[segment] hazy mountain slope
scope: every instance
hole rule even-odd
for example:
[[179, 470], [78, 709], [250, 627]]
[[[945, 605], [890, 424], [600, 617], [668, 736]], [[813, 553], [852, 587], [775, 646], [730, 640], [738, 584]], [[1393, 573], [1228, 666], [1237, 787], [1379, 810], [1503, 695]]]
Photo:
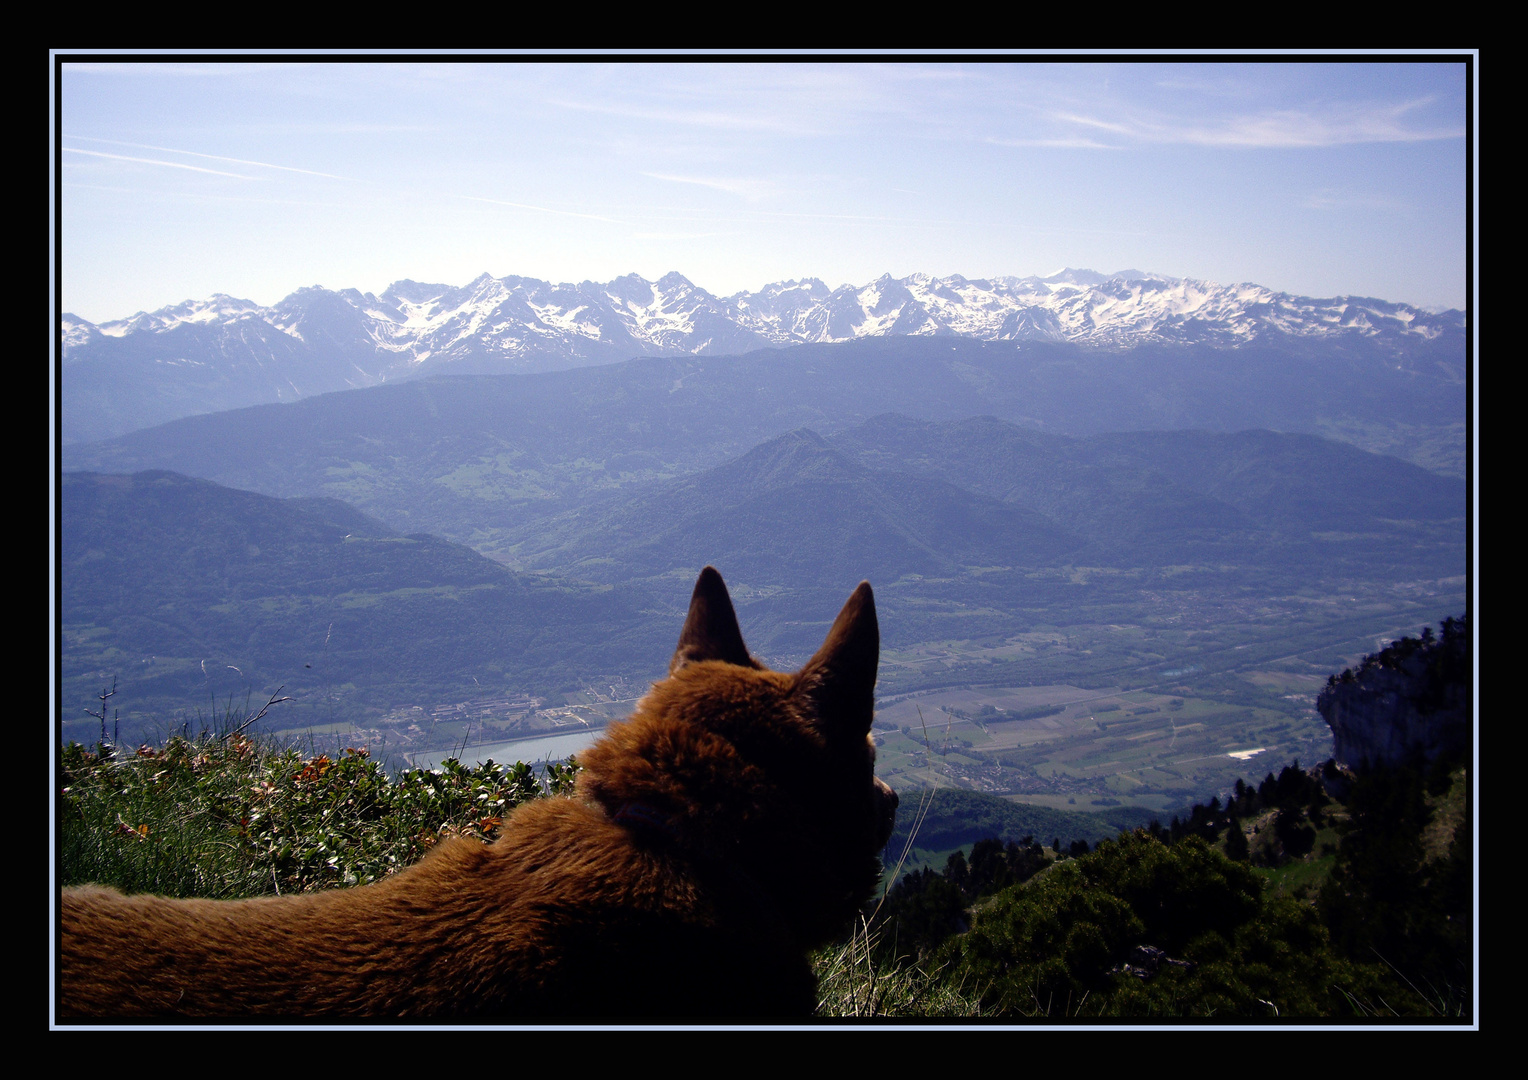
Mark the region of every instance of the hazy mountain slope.
[[[538, 375], [455, 377], [388, 385], [178, 421], [103, 443], [65, 447], [66, 467], [124, 472], [163, 467], [274, 495], [332, 495], [401, 529], [430, 531], [494, 552], [499, 534], [629, 484], [676, 477], [719, 464], [768, 438], [805, 426], [827, 436], [889, 411], [938, 422], [988, 414], [1038, 430], [1081, 435], [1182, 425], [1222, 431], [1257, 427], [1310, 432], [1351, 414], [1379, 357], [1355, 358], [1346, 368], [1327, 357], [1271, 357], [1252, 348], [1214, 355], [1194, 350], [1116, 354], [1064, 345], [1030, 345], [903, 337], [776, 350], [739, 357], [652, 359]], [[1371, 431], [1450, 430], [1462, 421], [1463, 395], [1420, 376], [1410, 382], [1392, 370], [1398, 397], [1365, 421]], [[1141, 489], [1143, 511], [1163, 491]]]
[[1220, 433], [1197, 431], [1122, 433], [1076, 438], [1039, 433], [990, 417], [934, 424], [888, 414], [833, 436], [829, 442], [870, 467], [896, 467], [1036, 509], [1090, 541], [1089, 551], [1077, 557], [1121, 565], [1147, 565], [1202, 560], [1305, 562], [1319, 565], [1344, 556], [1335, 534], [1362, 534], [1370, 543], [1360, 558], [1428, 561], [1428, 552], [1462, 542], [1464, 485], [1407, 463], [1318, 437], [1259, 431]]
[[1464, 517], [1464, 485], [1402, 461], [1308, 435], [1253, 431], [1224, 434], [1202, 431], [1175, 431], [1100, 435], [1084, 440], [1092, 461], [1151, 469], [1192, 490], [1234, 506], [1253, 519], [1270, 522], [1278, 518], [1317, 521], [1325, 528], [1366, 526], [1376, 519], [1439, 521]]
[[1175, 482], [1146, 462], [1100, 462], [1084, 452], [1085, 441], [1024, 428], [990, 416], [935, 424], [889, 413], [833, 436], [829, 442], [868, 466], [901, 470], [940, 478], [988, 496], [1030, 507], [1088, 539], [1094, 557], [1117, 558], [1119, 545], [1189, 546], [1214, 538], [1247, 540], [1253, 523], [1235, 507]]
[[642, 486], [634, 495], [605, 501], [522, 530], [515, 556], [519, 563], [610, 581], [659, 576], [720, 558], [738, 580], [754, 584], [829, 585], [849, 587], [868, 574], [887, 582], [909, 574], [958, 574], [964, 566], [1049, 564], [1082, 546], [1079, 539], [1036, 512], [978, 495], [940, 480], [863, 468], [829, 447], [818, 434], [804, 428], [761, 444], [738, 459], [690, 477]]
[[630, 594], [512, 573], [467, 548], [425, 535], [401, 536], [333, 500], [279, 500], [165, 472], [131, 475], [65, 474], [62, 490], [63, 682], [69, 720], [117, 675], [121, 704], [138, 716], [155, 711], [166, 718], [228, 696], [268, 692], [284, 684], [299, 714], [322, 723], [325, 710], [339, 709], [352, 719], [358, 710], [445, 701], [497, 691], [545, 689], [611, 670], [661, 670], [673, 628], [666, 626], [660, 640]]
[[[591, 411], [585, 396], [520, 401], [525, 430], [548, 436], [540, 452], [500, 450], [522, 487], [501, 501], [498, 532], [471, 523], [472, 499], [438, 480], [465, 475], [456, 453], [463, 438], [509, 440], [492, 426], [500, 404], [471, 391], [513, 389], [517, 380], [443, 380], [225, 415], [197, 448], [222, 461], [232, 445], [249, 455], [240, 465], [290, 483], [304, 462], [291, 448], [305, 440], [331, 448], [316, 472], [394, 500], [397, 517], [440, 518], [450, 508], [521, 566], [616, 585], [613, 591], [541, 575], [514, 575], [469, 549], [424, 535], [402, 536], [331, 498], [274, 499], [165, 474], [64, 476], [65, 700], [88, 704], [114, 673], [135, 687], [136, 708], [185, 709], [210, 695], [287, 683], [317, 710], [459, 700], [483, 690], [562, 686], [604, 671], [645, 679], [665, 657], [695, 571], [710, 561], [733, 583], [750, 647], [780, 664], [795, 664], [817, 645], [848, 590], [863, 577], [874, 582], [889, 650], [930, 642], [986, 642], [967, 659], [940, 649], [937, 662], [887, 663], [886, 692], [943, 679], [1114, 680], [1166, 664], [1211, 671], [1370, 631], [1436, 595], [1454, 604], [1464, 566], [1461, 483], [1330, 441], [1269, 433], [1142, 433], [1083, 439], [1039, 433], [991, 417], [938, 423], [885, 415], [826, 439], [806, 429], [785, 433], [717, 465], [684, 474], [666, 456], [699, 431], [715, 454], [739, 413], [707, 409], [704, 394], [676, 402], [647, 426], [611, 419], [644, 416], [644, 403], [605, 387], [603, 423], [586, 430], [566, 421]], [[1086, 627], [1062, 649], [1034, 648], [1014, 636], [1055, 626]], [[390, 412], [389, 396], [426, 408]], [[162, 437], [169, 428], [130, 437], [121, 446]], [[391, 423], [425, 414], [431, 425]], [[330, 410], [333, 401], [375, 409]]]
[[[838, 594], [867, 576], [878, 588], [888, 643], [1008, 635], [1037, 622], [1127, 621], [1173, 602], [1278, 609], [1273, 597], [1343, 591], [1436, 589], [1464, 572], [1461, 483], [1329, 441], [1261, 432], [1175, 438], [1076, 439], [1038, 433], [990, 418], [936, 424], [886, 415], [824, 440], [806, 429], [771, 439], [728, 463], [675, 480], [649, 481], [508, 532], [502, 555], [517, 565], [610, 582], [680, 580], [704, 561], [723, 567], [758, 626], [756, 645], [788, 653], [811, 638], [801, 620], [809, 612], [830, 613]], [[1227, 467], [1266, 477], [1254, 514], [1202, 491]], [[1359, 489], [1356, 509], [1341, 500], [1349, 483]]]

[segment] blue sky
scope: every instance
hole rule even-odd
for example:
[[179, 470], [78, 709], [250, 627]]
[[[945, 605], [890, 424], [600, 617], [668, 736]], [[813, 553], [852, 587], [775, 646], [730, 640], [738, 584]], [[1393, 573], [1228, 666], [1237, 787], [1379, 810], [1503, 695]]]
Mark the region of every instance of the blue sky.
[[679, 272], [718, 296], [802, 276], [859, 285], [886, 274], [1030, 275], [1071, 267], [1147, 270], [1226, 283], [1246, 281], [1302, 295], [1360, 294], [1432, 307], [1466, 304], [1465, 63], [1254, 60], [1245, 63], [989, 61], [655, 63], [647, 62], [309, 62], [272, 56], [258, 61], [65, 64], [62, 95], [62, 307], [97, 323], [220, 291], [269, 305], [304, 284], [378, 292], [400, 277], [462, 285], [483, 272], [569, 281]]

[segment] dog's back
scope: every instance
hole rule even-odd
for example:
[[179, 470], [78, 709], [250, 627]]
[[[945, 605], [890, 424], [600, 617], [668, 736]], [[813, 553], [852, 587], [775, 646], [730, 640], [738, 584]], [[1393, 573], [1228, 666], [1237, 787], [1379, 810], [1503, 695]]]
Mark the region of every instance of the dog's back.
[[60, 1017], [83, 1017], [602, 1017], [803, 1015], [813, 1008], [811, 976], [799, 966], [799, 949], [758, 903], [725, 881], [704, 881], [657, 845], [647, 848], [593, 807], [572, 799], [548, 799], [521, 807], [493, 846], [459, 838], [442, 843], [418, 864], [375, 885], [296, 896], [224, 901], [131, 896], [92, 886], [64, 891]]
[[667, 677], [583, 756], [576, 797], [539, 799], [515, 809], [492, 846], [458, 838], [441, 844], [415, 866], [370, 886], [305, 895], [224, 901], [129, 896], [92, 886], [63, 892], [60, 1017], [682, 1018], [803, 1016], [815, 1009], [815, 983], [806, 952], [846, 927], [875, 884], [897, 797], [875, 777], [868, 735], [879, 634], [868, 584], [855, 592], [813, 661], [795, 675], [771, 672], [747, 655], [721, 578], [709, 567], [701, 576]]

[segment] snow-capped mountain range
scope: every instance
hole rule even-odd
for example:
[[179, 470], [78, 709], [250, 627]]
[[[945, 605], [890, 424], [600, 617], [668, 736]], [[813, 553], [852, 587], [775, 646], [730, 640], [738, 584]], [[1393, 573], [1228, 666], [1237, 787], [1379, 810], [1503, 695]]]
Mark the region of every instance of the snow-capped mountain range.
[[[222, 294], [96, 325], [66, 313], [62, 327], [66, 441], [102, 437], [181, 415], [370, 385], [432, 371], [533, 372], [620, 361], [639, 355], [733, 355], [766, 348], [894, 335], [953, 335], [984, 340], [1065, 342], [1111, 348], [1174, 343], [1233, 348], [1258, 341], [1360, 337], [1404, 351], [1410, 345], [1463, 333], [1463, 312], [1430, 313], [1405, 304], [1350, 296], [1321, 299], [1294, 296], [1251, 284], [1226, 285], [1128, 270], [1110, 275], [1070, 269], [1045, 277], [977, 279], [915, 275], [831, 289], [818, 279], [782, 282], [720, 298], [673, 272], [653, 282], [631, 274], [606, 283], [555, 284], [531, 278], [482, 276], [462, 287], [401, 280], [379, 294], [304, 287], [269, 308]], [[134, 417], [125, 426], [110, 417], [124, 405], [123, 392], [135, 400]]]
[[1111, 275], [1068, 269], [1052, 276], [979, 280], [916, 274], [896, 281], [888, 275], [861, 287], [828, 288], [820, 279], [780, 282], [720, 299], [674, 272], [653, 283], [632, 274], [607, 283], [555, 284], [531, 278], [482, 276], [462, 287], [399, 281], [380, 294], [305, 288], [269, 308], [221, 294], [98, 325], [65, 315], [65, 359], [100, 340], [170, 332], [186, 324], [230, 328], [258, 321], [301, 342], [343, 329], [359, 334], [382, 354], [409, 363], [482, 351], [507, 358], [551, 351], [577, 357], [600, 345], [630, 354], [728, 354], [755, 348], [851, 340], [865, 336], [954, 334], [989, 340], [1053, 340], [1112, 346], [1191, 340], [1233, 346], [1271, 333], [1303, 336], [1416, 334], [1429, 339], [1463, 323], [1459, 311], [1431, 314], [1404, 304], [1354, 296], [1313, 300], [1249, 284], [1227, 285], [1125, 271]]

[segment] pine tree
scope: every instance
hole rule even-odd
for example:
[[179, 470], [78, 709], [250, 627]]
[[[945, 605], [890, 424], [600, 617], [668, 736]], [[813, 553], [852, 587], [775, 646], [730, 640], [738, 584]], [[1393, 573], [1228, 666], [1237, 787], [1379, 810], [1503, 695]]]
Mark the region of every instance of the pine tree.
[[1250, 846], [1239, 819], [1234, 815], [1230, 818], [1227, 830], [1225, 849], [1227, 857], [1232, 861], [1244, 863], [1248, 861]]

